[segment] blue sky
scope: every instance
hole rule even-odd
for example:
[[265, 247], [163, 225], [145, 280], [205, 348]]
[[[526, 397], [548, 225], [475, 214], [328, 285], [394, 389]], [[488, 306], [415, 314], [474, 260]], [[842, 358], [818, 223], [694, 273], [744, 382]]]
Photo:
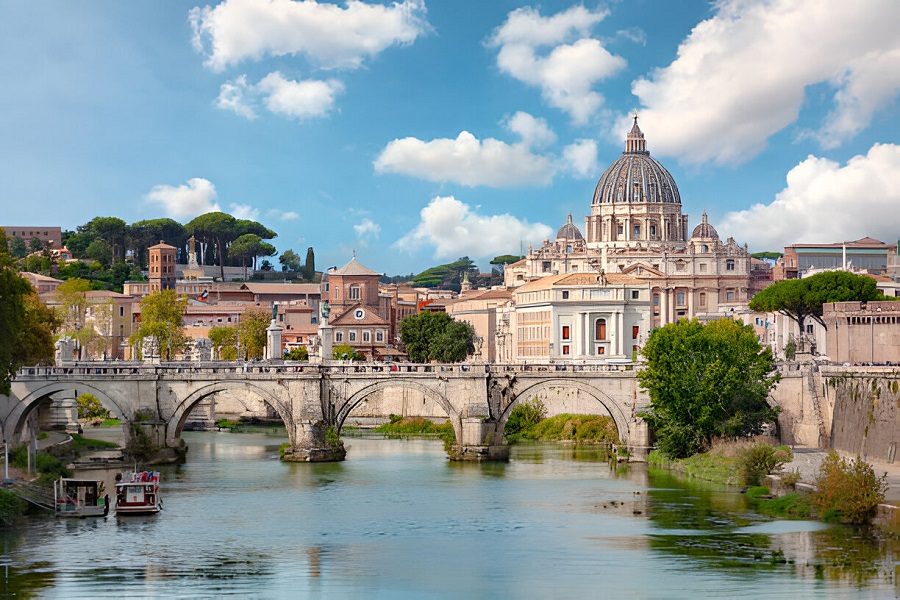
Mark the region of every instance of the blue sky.
[[777, 249], [787, 243], [854, 239], [867, 234], [893, 241], [900, 235], [900, 105], [900, 3], [882, 0], [855, 3], [819, 1], [617, 2], [407, 1], [381, 4], [231, 0], [217, 4], [190, 2], [0, 2], [0, 199], [0, 225], [57, 224], [70, 229], [97, 215], [114, 215], [130, 221], [170, 215], [184, 222], [210, 206], [257, 219], [279, 232], [276, 247], [302, 252], [312, 244], [320, 267], [346, 262], [354, 250], [370, 268], [403, 274], [467, 254], [483, 265], [495, 254], [512, 253], [560, 227], [569, 211], [582, 224], [598, 176], [621, 152], [630, 112], [637, 108], [650, 151], [674, 174], [693, 226], [705, 209], [723, 237], [731, 235], [754, 250]]

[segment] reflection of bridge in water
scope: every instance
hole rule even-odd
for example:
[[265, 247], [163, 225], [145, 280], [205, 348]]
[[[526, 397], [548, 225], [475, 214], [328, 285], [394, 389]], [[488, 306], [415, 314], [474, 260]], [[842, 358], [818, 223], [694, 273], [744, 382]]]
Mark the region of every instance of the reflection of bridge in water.
[[327, 427], [340, 431], [352, 411], [365, 402], [370, 411], [391, 403], [368, 402], [396, 389], [413, 390], [445, 412], [454, 429], [457, 443], [452, 454], [457, 458], [470, 460], [501, 459], [509, 454], [503, 440], [503, 429], [515, 404], [534, 397], [567, 407], [566, 412], [608, 413], [615, 422], [620, 439], [632, 449], [644, 448], [648, 441], [647, 426], [636, 414], [648, 404], [647, 394], [640, 389], [631, 365], [479, 364], [414, 364], [384, 365], [376, 363], [315, 365], [274, 362], [236, 363], [166, 363], [154, 366], [141, 363], [101, 362], [21, 369], [13, 382], [10, 397], [0, 396], [0, 419], [5, 440], [21, 441], [28, 420], [53, 406], [71, 406], [78, 394], [91, 393], [122, 422], [127, 433], [134, 422], [153, 436], [157, 444], [178, 448], [182, 429], [193, 407], [215, 395], [225, 395], [248, 407], [266, 403], [283, 419], [292, 448], [286, 456], [295, 460], [333, 460], [341, 457], [326, 444]]

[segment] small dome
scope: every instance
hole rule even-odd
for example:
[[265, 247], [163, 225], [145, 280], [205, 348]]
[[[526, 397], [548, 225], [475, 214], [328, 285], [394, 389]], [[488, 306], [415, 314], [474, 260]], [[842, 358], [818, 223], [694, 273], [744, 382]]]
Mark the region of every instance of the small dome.
[[626, 148], [622, 155], [610, 165], [600, 178], [595, 189], [592, 204], [619, 203], [668, 203], [681, 204], [680, 194], [674, 179], [667, 169], [654, 159], [646, 149], [646, 140], [637, 123], [637, 118], [635, 114], [633, 127], [626, 137]]
[[567, 218], [567, 222], [558, 230], [557, 236], [557, 240], [581, 241], [584, 239], [579, 229], [574, 225], [572, 216], [570, 213]]
[[707, 213], [703, 212], [701, 220], [701, 223], [694, 228], [691, 237], [696, 238], [719, 239], [718, 233], [712, 225], [708, 223]]

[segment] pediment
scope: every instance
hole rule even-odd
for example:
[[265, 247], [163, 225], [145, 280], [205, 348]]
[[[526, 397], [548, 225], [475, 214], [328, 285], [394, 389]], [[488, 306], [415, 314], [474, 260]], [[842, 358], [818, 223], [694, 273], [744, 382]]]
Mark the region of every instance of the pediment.
[[621, 273], [639, 277], [663, 277], [664, 273], [650, 265], [643, 262], [639, 262], [630, 265], [622, 269]]

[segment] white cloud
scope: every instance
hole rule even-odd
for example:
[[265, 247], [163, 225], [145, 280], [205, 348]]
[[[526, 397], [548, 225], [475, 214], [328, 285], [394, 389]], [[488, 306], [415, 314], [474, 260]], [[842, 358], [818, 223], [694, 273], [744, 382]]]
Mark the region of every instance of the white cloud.
[[556, 135], [550, 128], [544, 119], [535, 117], [523, 111], [519, 111], [506, 120], [504, 124], [508, 130], [520, 136], [524, 144], [531, 147], [543, 147], [555, 143], [556, 139]]
[[[632, 91], [641, 101], [641, 126], [649, 136], [654, 153], [676, 156], [686, 162], [738, 163], [750, 159], [764, 148], [768, 137], [796, 121], [808, 86], [824, 83], [833, 86], [835, 106], [817, 132], [811, 133], [826, 147], [836, 146], [868, 125], [874, 111], [896, 97], [900, 84], [900, 4], [894, 0], [861, 0], [857, 2], [822, 2], [818, 0], [772, 0], [765, 2], [722, 0], [716, 3], [717, 14], [697, 25], [679, 47], [676, 59], [669, 65], [633, 83]], [[616, 126], [614, 134], [617, 140], [629, 125], [624, 117]]]
[[567, 146], [563, 149], [563, 158], [565, 162], [565, 168], [575, 176], [581, 178], [591, 178], [599, 176], [598, 150], [596, 141], [589, 139], [580, 139]]
[[230, 213], [236, 218], [256, 221], [259, 219], [260, 211], [258, 209], [246, 204], [229, 203]]
[[[589, 37], [591, 29], [608, 15], [608, 11], [599, 8], [592, 11], [579, 4], [549, 17], [542, 17], [537, 9], [529, 7], [515, 9], [509, 13], [505, 22], [495, 30], [488, 43], [491, 47], [499, 47], [497, 62], [499, 68], [520, 81], [540, 88], [546, 102], [567, 112], [575, 123], [584, 124], [603, 105], [603, 97], [592, 89], [595, 83], [613, 75], [625, 66], [625, 60], [608, 52], [597, 39]], [[553, 47], [545, 55], [539, 55], [537, 51], [545, 47]], [[563, 43], [573, 39], [573, 43]]]
[[293, 221], [299, 219], [300, 215], [295, 211], [284, 211], [277, 209], [269, 209], [266, 213], [266, 217], [280, 221]]
[[216, 106], [221, 109], [231, 111], [250, 120], [255, 119], [257, 115], [252, 105], [252, 98], [248, 98], [253, 94], [253, 86], [248, 84], [246, 75], [241, 75], [231, 81], [228, 81], [220, 85], [220, 92], [216, 102]]
[[256, 85], [248, 83], [246, 76], [242, 75], [221, 85], [216, 104], [220, 109], [229, 110], [251, 120], [257, 116], [256, 107], [260, 100], [271, 113], [298, 120], [326, 116], [334, 107], [336, 95], [344, 91], [344, 84], [337, 80], [303, 80], [297, 81], [286, 79], [280, 72], [276, 71], [267, 75]]
[[174, 186], [168, 185], [158, 185], [153, 187], [145, 197], [147, 201], [161, 206], [166, 215], [175, 219], [189, 219], [208, 212], [221, 211], [219, 204], [214, 201], [217, 195], [214, 185], [209, 180], [202, 178], [190, 178], [185, 185]]
[[453, 182], [468, 186], [503, 187], [550, 183], [554, 173], [554, 163], [547, 157], [532, 153], [526, 144], [511, 144], [492, 138], [480, 140], [467, 131], [463, 131], [454, 139], [442, 138], [426, 141], [413, 137], [396, 139], [388, 143], [374, 163], [375, 170], [380, 173], [396, 173], [436, 182]]
[[342, 6], [313, 0], [301, 2], [290, 0], [227, 0], [213, 7], [195, 7], [188, 14], [193, 33], [193, 44], [196, 50], [206, 55], [206, 66], [217, 72], [246, 60], [259, 60], [266, 56], [303, 55], [324, 68], [358, 68], [365, 58], [374, 56], [393, 45], [410, 44], [428, 28], [424, 0], [403, 0], [388, 5], [372, 4], [349, 0]]
[[866, 155], [853, 156], [844, 167], [832, 160], [810, 156], [787, 173], [787, 185], [770, 204], [757, 204], [746, 210], [728, 213], [719, 230], [746, 237], [750, 245], [756, 250], [778, 250], [792, 243], [826, 243], [852, 240], [867, 236], [883, 240], [894, 240], [900, 230], [900, 159], [900, 144], [875, 144]]
[[433, 198], [420, 212], [420, 223], [393, 245], [406, 251], [413, 251], [425, 245], [434, 246], [434, 258], [441, 258], [462, 256], [483, 257], [519, 251], [520, 243], [537, 242], [549, 236], [553, 232], [547, 225], [520, 220], [508, 214], [494, 215], [480, 215], [470, 206], [450, 196]]
[[353, 226], [353, 228], [356, 233], [358, 240], [365, 242], [376, 239], [380, 236], [381, 230], [381, 226], [368, 218], [364, 218], [361, 222]]

